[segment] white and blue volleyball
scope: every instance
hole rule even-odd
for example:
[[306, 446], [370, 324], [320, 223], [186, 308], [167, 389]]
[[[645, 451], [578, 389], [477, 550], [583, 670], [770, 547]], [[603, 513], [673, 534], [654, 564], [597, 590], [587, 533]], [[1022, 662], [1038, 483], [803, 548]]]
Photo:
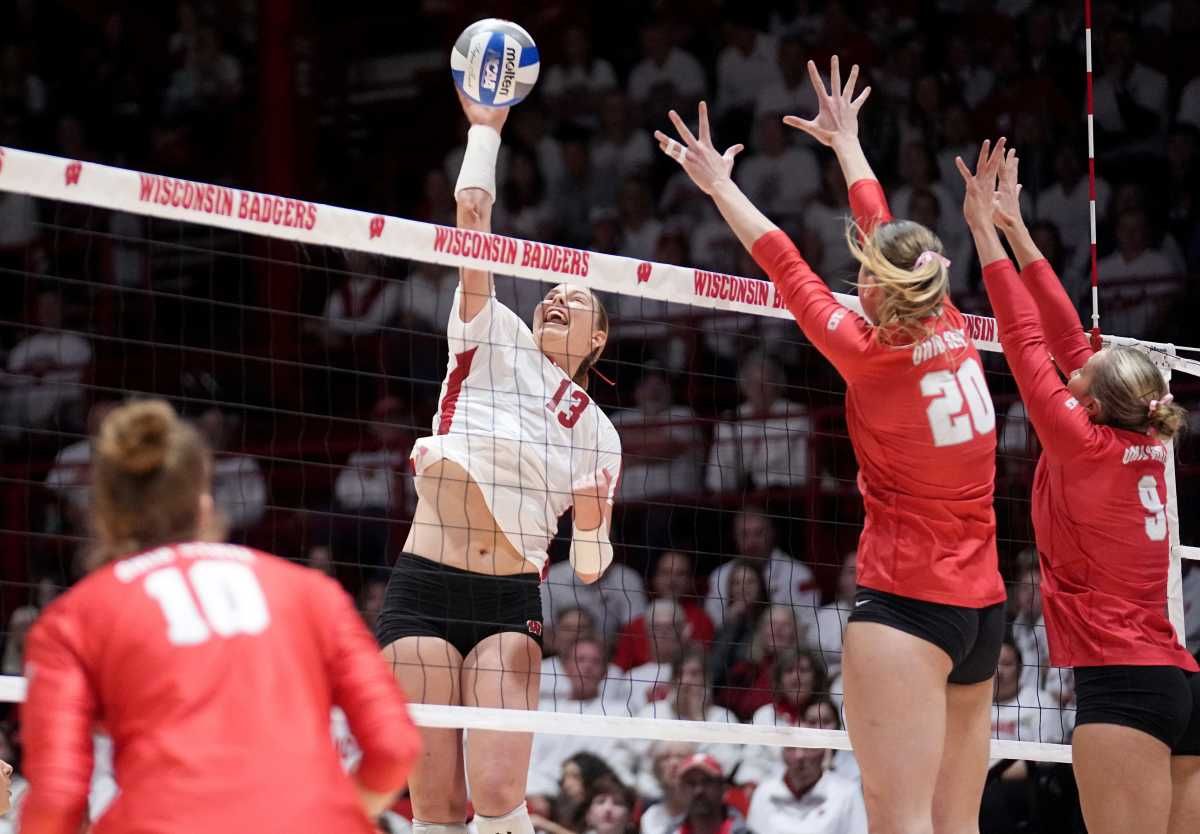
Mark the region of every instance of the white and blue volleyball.
[[467, 27], [457, 39], [451, 53], [451, 71], [456, 86], [470, 99], [484, 106], [499, 107], [515, 105], [524, 99], [534, 87], [540, 71], [540, 57], [535, 42], [526, 30], [513, 22], [497, 19], [484, 19], [476, 22]]

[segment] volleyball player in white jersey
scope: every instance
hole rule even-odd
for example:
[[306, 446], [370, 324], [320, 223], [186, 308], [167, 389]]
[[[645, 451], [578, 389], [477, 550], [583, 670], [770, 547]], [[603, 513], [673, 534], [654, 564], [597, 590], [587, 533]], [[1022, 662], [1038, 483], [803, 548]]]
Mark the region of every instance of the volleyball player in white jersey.
[[[605, 347], [609, 320], [598, 298], [586, 288], [566, 283], [554, 287], [534, 311], [532, 330], [513, 312], [497, 301], [490, 272], [463, 268], [448, 324], [450, 359], [431, 436], [416, 441], [412, 457], [419, 500], [405, 549], [394, 567], [376, 634], [398, 680], [413, 702], [536, 710], [538, 702], [542, 620], [539, 583], [560, 515], [574, 507], [572, 563], [583, 581], [596, 581], [612, 560], [608, 529], [621, 463], [620, 440], [610, 421], [585, 390], [589, 370]], [[524, 801], [531, 746], [530, 735], [471, 730], [464, 746], [461, 730], [423, 729], [425, 753], [410, 777], [415, 834], [464, 834], [468, 784], [479, 834], [534, 834]], [[489, 233], [495, 194], [495, 163], [507, 109], [484, 108], [459, 98], [472, 127], [456, 191], [458, 228]]]

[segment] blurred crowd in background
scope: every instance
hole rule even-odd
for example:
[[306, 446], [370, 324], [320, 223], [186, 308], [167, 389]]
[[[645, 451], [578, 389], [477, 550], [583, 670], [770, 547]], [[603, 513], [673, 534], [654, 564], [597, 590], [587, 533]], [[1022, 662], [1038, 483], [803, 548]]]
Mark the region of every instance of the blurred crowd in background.
[[[747, 144], [734, 173], [753, 201], [790, 233], [828, 283], [843, 291], [856, 270], [845, 246], [846, 188], [832, 155], [780, 120], [816, 111], [806, 63], [858, 62], [873, 93], [862, 115], [863, 142], [896, 212], [937, 230], [952, 261], [952, 296], [966, 312], [989, 312], [964, 223], [954, 156], [973, 154], [982, 138], [1004, 135], [1021, 151], [1025, 206], [1038, 241], [1087, 317], [1091, 299], [1082, 1], [721, 2], [717, 0], [350, 3], [232, 0], [154, 4], [9, 0], [0, 5], [0, 145], [454, 225], [453, 184], [467, 131], [448, 79], [448, 49], [462, 27], [482, 16], [511, 17], [533, 33], [544, 58], [536, 92], [509, 115], [499, 167], [496, 232], [594, 250], [763, 279], [721, 220], [651, 139], [672, 107], [691, 120], [700, 99], [710, 102], [718, 145]], [[168, 395], [218, 451], [214, 496], [233, 538], [337, 575], [372, 621], [415, 502], [406, 460], [414, 438], [427, 432], [445, 367], [444, 325], [457, 276], [441, 268], [0, 194], [0, 611], [7, 622], [2, 672], [20, 674], [22, 639], [41, 608], [77, 577], [87, 539], [89, 432], [125, 395]], [[613, 334], [595, 395], [620, 431], [627, 460], [613, 529], [620, 559], [597, 587], [576, 584], [560, 540], [543, 594], [547, 624], [543, 710], [830, 727], [839, 724], [840, 637], [853, 593], [853, 548], [862, 518], [836, 375], [790, 323], [612, 296]], [[1098, 264], [1103, 330], [1162, 342], [1195, 343], [1200, 281], [1200, 2], [1094, 3]], [[538, 737], [529, 789], [541, 830], [673, 832], [689, 820], [735, 819], [755, 831], [857, 831], [856, 769], [850, 753]], [[1029, 485], [1038, 448], [1000, 356], [985, 357], [1000, 419], [997, 511], [1013, 624], [997, 678], [996, 737], [1068, 741], [1073, 717], [1071, 676], [1048, 667], [1028, 518]], [[1026, 762], [995, 762], [984, 806], [984, 832], [1069, 831], [1076, 823], [1068, 771]], [[1178, 479], [1184, 540], [1200, 538], [1195, 440], [1180, 449]], [[543, 288], [499, 275], [500, 298], [527, 316]], [[1200, 569], [1186, 573], [1190, 649], [1200, 650]], [[1175, 395], [1197, 412], [1197, 386], [1177, 374]], [[19, 754], [19, 728], [10, 712], [4, 744]], [[815, 828], [815, 807], [849, 827]]]

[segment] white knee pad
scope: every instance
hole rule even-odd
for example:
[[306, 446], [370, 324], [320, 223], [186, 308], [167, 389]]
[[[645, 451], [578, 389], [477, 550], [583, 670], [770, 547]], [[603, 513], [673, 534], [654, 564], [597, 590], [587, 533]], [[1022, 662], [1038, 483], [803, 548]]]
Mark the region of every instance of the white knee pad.
[[488, 817], [476, 813], [474, 821], [479, 834], [535, 834], [533, 827], [528, 814], [526, 803], [522, 802], [519, 806], [501, 817]]
[[412, 822], [412, 828], [413, 834], [468, 834], [468, 830], [465, 823], [431, 823], [413, 819]]

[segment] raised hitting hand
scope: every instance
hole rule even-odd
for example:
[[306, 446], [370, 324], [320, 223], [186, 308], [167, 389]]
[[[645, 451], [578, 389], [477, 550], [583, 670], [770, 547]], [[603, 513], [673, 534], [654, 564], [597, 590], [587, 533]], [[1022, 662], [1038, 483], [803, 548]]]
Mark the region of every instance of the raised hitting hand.
[[745, 149], [743, 145], [737, 144], [727, 149], [723, 154], [718, 152], [712, 144], [706, 103], [702, 101], [699, 106], [698, 138], [694, 136], [680, 117], [674, 110], [669, 112], [669, 117], [683, 142], [679, 142], [660, 131], [655, 130], [654, 135], [664, 153], [677, 161], [692, 180], [703, 192], [711, 196], [718, 185], [731, 179], [731, 173], [736, 155]]
[[981, 229], [992, 226], [994, 222], [993, 218], [997, 203], [997, 180], [1004, 161], [1004, 151], [1006, 140], [1002, 136], [993, 147], [987, 139], [982, 144], [974, 174], [959, 156], [954, 161], [965, 182], [965, 193], [963, 209], [964, 216], [971, 229]]
[[841, 82], [839, 60], [836, 55], [831, 59], [830, 86], [828, 92], [813, 60], [808, 62], [809, 76], [819, 103], [819, 111], [814, 119], [803, 119], [797, 116], [784, 116], [784, 124], [803, 131], [824, 145], [832, 147], [840, 140], [857, 140], [858, 124], [858, 112], [869, 96], [871, 88], [866, 86], [855, 99], [854, 93], [859, 73], [858, 64], [853, 65], [844, 88]]

